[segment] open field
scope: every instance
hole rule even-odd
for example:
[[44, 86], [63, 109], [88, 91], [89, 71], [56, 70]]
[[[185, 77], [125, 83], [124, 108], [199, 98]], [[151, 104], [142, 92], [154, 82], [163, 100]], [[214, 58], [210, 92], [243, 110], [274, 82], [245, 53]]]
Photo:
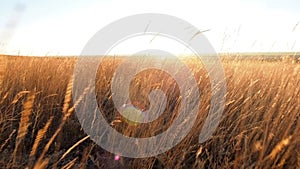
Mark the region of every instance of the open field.
[[[211, 92], [209, 78], [201, 63], [190, 59], [185, 60], [194, 73], [200, 92], [201, 104], [196, 122], [187, 136], [176, 146], [172, 149], [155, 157], [138, 159], [122, 158], [114, 161], [114, 154], [109, 153], [91, 141], [81, 128], [74, 111], [74, 104], [72, 98], [72, 77], [76, 58], [47, 58], [0, 56], [0, 63], [2, 63], [0, 96], [0, 168], [142, 168], [300, 168], [300, 65], [296, 59], [280, 59], [272, 61], [261, 59], [244, 60], [227, 58], [222, 61], [226, 77], [227, 86], [226, 103], [221, 122], [211, 138], [202, 144], [198, 144], [198, 137], [210, 106], [210, 100]], [[130, 97], [134, 105], [141, 109], [149, 109], [149, 103], [146, 98], [152, 89], [162, 89], [168, 98], [166, 110], [160, 118], [146, 125], [131, 126], [121, 118], [112, 101], [110, 84], [115, 70], [122, 61], [122, 58], [107, 58], [100, 64], [96, 80], [96, 93], [98, 104], [107, 120], [116, 130], [128, 136], [141, 137], [153, 136], [164, 131], [170, 126], [176, 115], [180, 101], [180, 93], [175, 81], [167, 74], [158, 70], [149, 70], [139, 73], [131, 83]]]

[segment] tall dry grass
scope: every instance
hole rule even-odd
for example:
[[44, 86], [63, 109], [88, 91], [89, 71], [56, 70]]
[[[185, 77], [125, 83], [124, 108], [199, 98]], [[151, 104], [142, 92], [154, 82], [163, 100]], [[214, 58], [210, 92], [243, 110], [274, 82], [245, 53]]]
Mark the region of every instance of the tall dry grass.
[[[211, 138], [202, 144], [198, 144], [198, 137], [210, 106], [211, 89], [208, 75], [201, 63], [191, 58], [184, 60], [193, 71], [201, 94], [201, 104], [196, 122], [187, 136], [174, 148], [160, 155], [149, 158], [138, 159], [122, 158], [118, 161], [114, 160], [114, 155], [106, 151], [91, 141], [82, 129], [74, 113], [74, 108], [82, 100], [72, 100], [73, 70], [76, 58], [55, 58], [5, 57], [8, 69], [4, 70], [2, 85], [0, 92], [0, 165], [4, 168], [159, 168], [300, 168], [300, 126], [299, 122], [300, 104], [300, 63], [284, 61], [277, 61], [237, 59], [223, 59], [223, 64], [226, 76], [227, 86], [226, 103], [221, 122]], [[134, 105], [142, 109], [149, 108], [148, 94], [153, 89], [162, 89], [168, 98], [166, 110], [160, 118], [148, 124], [139, 125], [132, 127], [122, 119], [113, 104], [110, 85], [113, 74], [118, 65], [122, 62], [122, 58], [107, 58], [100, 64], [96, 81], [96, 93], [98, 104], [107, 120], [117, 131], [129, 136], [142, 137], [153, 136], [166, 130], [172, 123], [176, 115], [180, 101], [180, 94], [178, 86], [171, 76], [159, 70], [148, 70], [140, 73], [132, 80], [130, 97]], [[89, 93], [89, 87], [84, 91]]]

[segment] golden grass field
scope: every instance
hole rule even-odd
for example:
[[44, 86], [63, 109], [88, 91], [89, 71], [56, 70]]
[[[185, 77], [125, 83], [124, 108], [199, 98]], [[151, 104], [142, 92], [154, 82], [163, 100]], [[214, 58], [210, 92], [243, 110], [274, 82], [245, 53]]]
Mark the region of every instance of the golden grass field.
[[[207, 73], [200, 62], [196, 62], [191, 58], [184, 59], [192, 70], [197, 81], [201, 96], [201, 104], [196, 122], [187, 136], [174, 148], [160, 155], [149, 158], [122, 158], [118, 161], [114, 160], [114, 154], [109, 153], [91, 141], [81, 128], [74, 111], [74, 106], [72, 98], [72, 78], [76, 58], [32, 57], [0, 56], [1, 69], [0, 108], [0, 168], [141, 168], [300, 168], [300, 64], [289, 60], [281, 60], [269, 61], [262, 59], [237, 59], [227, 58], [222, 60], [226, 78], [227, 86], [226, 103], [221, 122], [211, 138], [202, 144], [198, 144], [198, 137], [210, 106], [210, 85]], [[166, 109], [162, 116], [148, 125], [138, 125], [133, 127], [121, 118], [114, 105], [111, 98], [110, 83], [115, 69], [122, 62], [122, 58], [106, 58], [100, 65], [96, 81], [96, 92], [98, 103], [109, 123], [118, 131], [128, 136], [141, 137], [149, 137], [166, 130], [176, 116], [180, 95], [176, 82], [167, 74], [158, 70], [147, 70], [138, 74], [132, 82], [130, 96], [134, 105], [140, 108], [148, 108], [149, 104], [146, 98], [151, 89], [161, 89], [166, 92], [168, 100]]]

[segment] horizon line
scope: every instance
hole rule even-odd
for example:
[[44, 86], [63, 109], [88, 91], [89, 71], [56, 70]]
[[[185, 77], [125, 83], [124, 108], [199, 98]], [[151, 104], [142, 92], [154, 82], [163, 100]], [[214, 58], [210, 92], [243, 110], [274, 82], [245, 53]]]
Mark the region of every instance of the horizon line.
[[[258, 56], [256, 55], [265, 56], [275, 56], [273, 55], [280, 56], [284, 55], [293, 56], [300, 55], [300, 51], [296, 52], [228, 52], [214, 53], [220, 56], [226, 56], [230, 55], [241, 56]], [[20, 55], [4, 54], [0, 54], [0, 56], [17, 57], [79, 57], [82, 55], [42, 55]], [[128, 54], [124, 54], [120, 55], [113, 55], [110, 57], [122, 57], [131, 56]], [[179, 56], [189, 56], [194, 54], [179, 54]], [[89, 55], [92, 56], [102, 56], [100, 55]]]

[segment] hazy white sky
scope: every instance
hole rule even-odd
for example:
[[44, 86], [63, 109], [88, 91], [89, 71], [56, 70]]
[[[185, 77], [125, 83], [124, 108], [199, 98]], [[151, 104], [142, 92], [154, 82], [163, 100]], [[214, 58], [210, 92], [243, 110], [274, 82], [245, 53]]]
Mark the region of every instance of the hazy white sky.
[[[86, 42], [99, 30], [108, 24], [126, 16], [142, 13], [160, 13], [172, 15], [178, 17], [187, 21], [201, 30], [211, 30], [204, 33], [217, 52], [260, 52], [293, 51], [300, 51], [300, 0], [229, 0], [225, 1], [219, 0], [153, 0], [149, 1], [133, 0], [93, 0], [89, 1], [79, 0], [46, 0], [42, 1], [36, 0], [12, 0], [8, 1], [0, 0], [0, 53], [9, 54], [34, 55], [79, 55]], [[135, 46], [128, 43], [124, 46], [132, 51]], [[172, 50], [177, 47], [171, 47], [166, 50]]]

